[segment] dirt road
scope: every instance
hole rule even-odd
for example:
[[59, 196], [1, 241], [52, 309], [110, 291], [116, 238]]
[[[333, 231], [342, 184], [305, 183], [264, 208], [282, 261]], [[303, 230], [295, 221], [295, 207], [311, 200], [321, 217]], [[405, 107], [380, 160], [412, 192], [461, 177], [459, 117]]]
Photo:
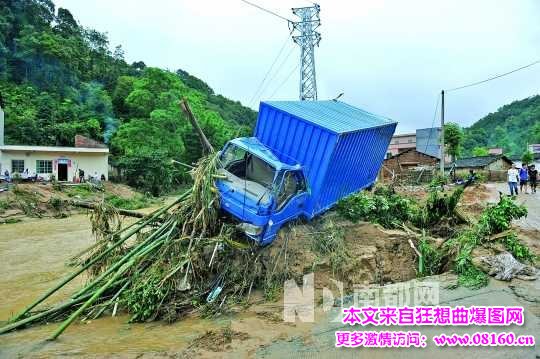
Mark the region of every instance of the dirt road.
[[[397, 327], [351, 326], [333, 322], [336, 312], [335, 310], [325, 318], [319, 320], [308, 341], [305, 337], [292, 340], [284, 340], [276, 341], [271, 345], [260, 349], [257, 353], [260, 357], [269, 358], [353, 358], [366, 357], [371, 359], [386, 358], [427, 358], [447, 359], [464, 358], [509, 359], [538, 358], [540, 354], [539, 347], [513, 347], [447, 347], [443, 348], [435, 346], [431, 338], [435, 335], [445, 334], [450, 335], [454, 333], [462, 335], [467, 333], [471, 335], [477, 332], [513, 332], [517, 335], [534, 335], [538, 341], [540, 330], [540, 308], [539, 304], [540, 292], [538, 281], [528, 282], [515, 280], [510, 284], [502, 282], [491, 280], [488, 286], [478, 290], [471, 290], [464, 288], [450, 289], [455, 287], [456, 277], [452, 275], [443, 275], [425, 279], [428, 281], [435, 280], [439, 285], [439, 306], [523, 306], [525, 310], [525, 324], [520, 327], [513, 325], [509, 327], [482, 327], [474, 326], [464, 327], [434, 326], [406, 327]], [[427, 337], [427, 347], [420, 348], [335, 348], [335, 334], [336, 330], [357, 331], [381, 331], [386, 330], [419, 331]]]
[[[516, 222], [516, 224], [524, 229], [533, 230], [540, 229], [540, 191], [534, 194], [530, 193], [520, 193], [517, 197], [517, 202], [524, 205], [528, 210], [528, 217]], [[499, 197], [499, 192], [505, 194], [509, 194], [509, 189], [507, 183], [489, 183], [485, 185], [491, 191], [491, 195], [489, 199], [490, 202], [497, 202]]]

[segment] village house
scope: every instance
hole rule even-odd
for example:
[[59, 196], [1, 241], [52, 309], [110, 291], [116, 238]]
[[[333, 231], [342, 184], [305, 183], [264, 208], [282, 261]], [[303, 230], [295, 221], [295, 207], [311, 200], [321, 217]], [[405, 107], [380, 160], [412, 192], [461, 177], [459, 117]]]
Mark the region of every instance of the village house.
[[411, 148], [390, 157], [385, 160], [381, 169], [380, 176], [381, 180], [391, 180], [395, 179], [402, 180], [406, 180], [413, 176], [415, 181], [419, 181], [426, 176], [430, 176], [433, 169], [438, 164], [438, 158], [418, 151], [415, 149]]
[[511, 167], [513, 162], [507, 157], [503, 155], [489, 155], [485, 156], [481, 156], [464, 158], [457, 159], [454, 164], [445, 166], [448, 171], [458, 175], [465, 175], [471, 170], [485, 174], [488, 180], [505, 180], [506, 178], [507, 170]]
[[78, 176], [78, 170], [83, 169], [86, 178], [95, 177], [100, 180], [103, 175], [108, 181], [108, 160], [109, 150], [107, 146], [78, 134], [75, 139], [74, 147], [15, 145], [4, 145], [4, 112], [0, 106], [0, 174], [4, 176], [6, 169], [10, 177], [17, 175], [23, 177], [29, 177], [36, 176], [45, 180], [55, 179], [59, 181], [74, 181]]

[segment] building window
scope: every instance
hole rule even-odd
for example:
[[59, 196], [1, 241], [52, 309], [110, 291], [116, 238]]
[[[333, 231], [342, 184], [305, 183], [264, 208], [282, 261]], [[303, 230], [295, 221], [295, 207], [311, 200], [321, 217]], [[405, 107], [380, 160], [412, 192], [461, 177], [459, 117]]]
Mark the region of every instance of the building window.
[[24, 172], [25, 168], [24, 160], [13, 160], [11, 161], [12, 167], [12, 173], [18, 173], [20, 174]]
[[37, 160], [36, 163], [36, 173], [43, 174], [50, 174], [53, 172], [52, 169], [52, 161], [50, 160]]

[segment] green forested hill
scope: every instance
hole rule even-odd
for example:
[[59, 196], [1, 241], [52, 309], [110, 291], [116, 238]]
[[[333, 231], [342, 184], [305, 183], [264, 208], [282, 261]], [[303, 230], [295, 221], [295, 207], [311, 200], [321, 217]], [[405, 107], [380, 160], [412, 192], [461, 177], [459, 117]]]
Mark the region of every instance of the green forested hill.
[[129, 183], [156, 193], [166, 190], [182, 179], [184, 169], [175, 169], [171, 164], [170, 158], [193, 163], [200, 155], [200, 145], [178, 105], [178, 100], [184, 96], [188, 99], [205, 132], [213, 144], [219, 147], [229, 138], [241, 133], [246, 134], [256, 118], [256, 113], [250, 109], [215, 93], [206, 83], [181, 69], [175, 73], [156, 68], [146, 67], [143, 60], [127, 65], [121, 45], [111, 51], [106, 35], [80, 25], [67, 9], [56, 9], [52, 0], [0, 0], [0, 91], [6, 116], [6, 144], [59, 145], [71, 146], [76, 133], [109, 143], [113, 154], [111, 161], [126, 172]]
[[464, 146], [464, 155], [470, 155], [475, 148], [503, 147], [505, 154], [512, 156], [521, 156], [526, 150], [527, 143], [540, 143], [540, 95], [536, 95], [523, 100], [515, 101], [502, 107], [495, 112], [487, 115], [465, 130]]

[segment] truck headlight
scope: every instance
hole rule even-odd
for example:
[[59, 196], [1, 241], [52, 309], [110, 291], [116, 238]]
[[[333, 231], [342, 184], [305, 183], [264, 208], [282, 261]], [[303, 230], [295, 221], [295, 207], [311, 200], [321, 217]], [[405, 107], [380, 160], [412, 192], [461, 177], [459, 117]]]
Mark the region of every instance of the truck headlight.
[[264, 226], [257, 226], [249, 223], [243, 222], [238, 225], [238, 228], [243, 231], [248, 235], [256, 236], [262, 233], [263, 227]]

